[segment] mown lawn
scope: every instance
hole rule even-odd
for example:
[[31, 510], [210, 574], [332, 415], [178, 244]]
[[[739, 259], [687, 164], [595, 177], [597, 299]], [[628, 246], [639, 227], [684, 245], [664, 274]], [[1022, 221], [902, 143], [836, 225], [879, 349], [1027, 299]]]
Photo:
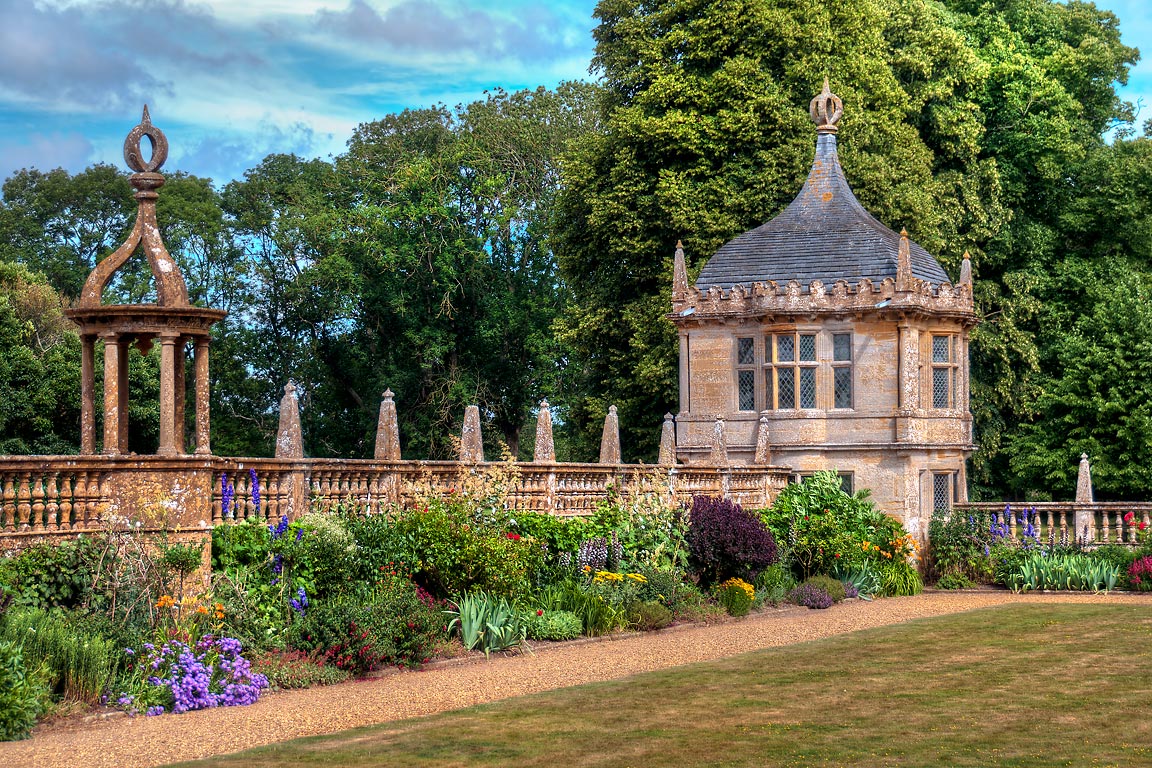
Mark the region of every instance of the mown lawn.
[[182, 765], [291, 766], [541, 766], [546, 768], [684, 766], [1152, 766], [1152, 612], [1145, 606], [1020, 605], [914, 622], [608, 682], [554, 691], [423, 718], [299, 740]]

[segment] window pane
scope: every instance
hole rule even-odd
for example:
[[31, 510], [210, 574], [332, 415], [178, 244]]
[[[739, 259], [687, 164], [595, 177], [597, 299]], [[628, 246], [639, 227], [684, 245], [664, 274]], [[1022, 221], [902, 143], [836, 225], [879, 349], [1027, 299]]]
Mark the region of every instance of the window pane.
[[833, 360], [836, 362], [850, 362], [852, 358], [851, 353], [851, 334], [833, 334]]
[[933, 474], [933, 507], [935, 511], [947, 511], [951, 509], [952, 503], [952, 474]]
[[773, 369], [770, 368], [766, 369], [764, 378], [765, 382], [765, 409], [772, 410], [774, 406], [773, 375]]
[[933, 368], [933, 391], [932, 395], [933, 407], [939, 409], [951, 407], [951, 397], [950, 388], [951, 369], [947, 368]]
[[795, 358], [795, 354], [794, 345], [795, 341], [793, 336], [790, 335], [786, 336], [776, 336], [777, 350], [777, 362], [792, 362]]
[[950, 346], [949, 342], [951, 337], [947, 336], [932, 336], [932, 361], [935, 363], [946, 363], [951, 362], [950, 353]]
[[834, 408], [852, 408], [852, 369], [849, 367], [839, 367], [834, 369]]
[[738, 364], [743, 365], [750, 365], [755, 363], [754, 343], [754, 339], [750, 338], [738, 338]]
[[800, 369], [800, 408], [816, 408], [816, 369], [809, 367]]
[[853, 474], [850, 472], [842, 472], [838, 474], [842, 491], [849, 495], [853, 494], [854, 483]]
[[795, 380], [793, 368], [781, 368], [777, 370], [778, 380], [778, 400], [779, 408], [784, 409], [788, 409], [795, 408]]
[[744, 411], [755, 411], [755, 370], [740, 370], [738, 374], [739, 410]]
[[808, 362], [812, 362], [816, 361], [816, 345], [815, 341], [816, 337], [813, 335], [801, 335], [799, 338], [799, 357], [800, 361]]

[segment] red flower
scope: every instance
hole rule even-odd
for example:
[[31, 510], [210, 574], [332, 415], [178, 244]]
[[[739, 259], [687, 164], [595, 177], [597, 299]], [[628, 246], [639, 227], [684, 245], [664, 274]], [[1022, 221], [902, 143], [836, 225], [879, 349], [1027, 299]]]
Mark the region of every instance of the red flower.
[[840, 553], [837, 553], [833, 556], [835, 556], [835, 558], [840, 558]]
[[536, 611], [538, 617], [544, 615], [544, 611], [542, 609], [538, 609], [537, 612]]
[[1132, 523], [1134, 519], [1134, 514], [1131, 512], [1129, 512], [1124, 515], [1123, 519], [1125, 523]]
[[1143, 531], [1147, 528], [1147, 524], [1145, 521], [1141, 521], [1138, 526], [1139, 531]]
[[518, 534], [509, 532], [510, 533], [506, 533], [506, 537], [511, 540], [518, 541], [522, 538]]

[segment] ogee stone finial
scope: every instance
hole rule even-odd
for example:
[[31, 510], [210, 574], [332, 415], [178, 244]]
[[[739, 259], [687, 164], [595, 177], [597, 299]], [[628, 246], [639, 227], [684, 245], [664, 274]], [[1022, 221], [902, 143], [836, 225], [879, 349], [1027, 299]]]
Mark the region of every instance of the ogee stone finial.
[[658, 463], [662, 466], [671, 466], [676, 464], [676, 443], [674, 418], [671, 413], [666, 413], [664, 419], [661, 436], [659, 451]]
[[611, 405], [605, 419], [602, 435], [599, 463], [604, 464], [621, 464], [621, 452], [619, 432], [619, 424], [616, 405]]
[[548, 401], [545, 399], [540, 402], [539, 407], [535, 440], [533, 461], [537, 463], [547, 463], [555, 461], [555, 452], [550, 407]]
[[401, 461], [401, 452], [399, 440], [397, 413], [393, 393], [389, 388], [383, 392], [379, 413], [374, 453], [374, 458], [378, 460], [391, 461]]
[[830, 91], [829, 78], [825, 77], [823, 89], [810, 103], [810, 117], [817, 126], [817, 133], [822, 134], [836, 134], [838, 129], [837, 125], [843, 113], [843, 103], [841, 99]]

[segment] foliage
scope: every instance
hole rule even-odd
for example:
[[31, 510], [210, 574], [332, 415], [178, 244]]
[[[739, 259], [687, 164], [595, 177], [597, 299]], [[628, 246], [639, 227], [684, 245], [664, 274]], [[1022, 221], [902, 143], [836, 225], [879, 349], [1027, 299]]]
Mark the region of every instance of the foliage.
[[715, 592], [718, 601], [731, 616], [743, 616], [747, 615], [756, 597], [756, 590], [752, 585], [741, 579], [733, 577], [717, 585]]
[[529, 611], [524, 619], [527, 638], [535, 640], [560, 641], [573, 639], [580, 636], [584, 630], [580, 617], [568, 611], [539, 609], [535, 611]]
[[527, 635], [527, 626], [516, 608], [506, 597], [488, 595], [480, 590], [454, 598], [454, 607], [444, 612], [451, 618], [448, 624], [448, 631], [457, 630], [465, 648], [469, 650], [479, 649], [483, 651], [486, 657], [493, 651], [502, 651], [520, 647]]
[[646, 568], [663, 568], [682, 569], [687, 565], [688, 551], [686, 537], [689, 524], [689, 516], [684, 509], [673, 501], [667, 478], [653, 474], [645, 475], [637, 473], [623, 496], [619, 495], [614, 488], [610, 488], [608, 498], [599, 504], [589, 526], [595, 532], [619, 545], [620, 563], [587, 563], [595, 567], [613, 569], [620, 567], [635, 570]]
[[776, 542], [768, 528], [754, 513], [745, 511], [737, 504], [727, 499], [698, 496], [693, 498], [687, 537], [690, 561], [705, 585], [717, 583], [728, 577], [754, 578], [757, 572], [777, 562]]
[[868, 490], [862, 490], [853, 495], [846, 494], [835, 471], [818, 472], [799, 483], [791, 484], [781, 491], [771, 508], [761, 511], [760, 515], [779, 540], [787, 542], [787, 557], [796, 575], [803, 578], [822, 573], [829, 574], [841, 569], [855, 569], [869, 564], [878, 565], [884, 561], [906, 560], [914, 555], [917, 546], [898, 521], [878, 511], [870, 500]]
[[212, 569], [215, 573], [243, 568], [257, 567], [264, 564], [269, 556], [269, 532], [264, 522], [253, 518], [228, 524], [214, 526], [211, 535], [211, 547]]
[[0, 630], [0, 639], [20, 647], [26, 666], [34, 669], [42, 668], [51, 691], [65, 700], [96, 704], [114, 679], [121, 650], [112, 640], [85, 630], [72, 621], [70, 616], [58, 611], [27, 610], [11, 609], [4, 613]]
[[89, 537], [74, 540], [33, 545], [16, 555], [4, 558], [0, 567], [0, 580], [6, 594], [12, 596], [16, 605], [32, 608], [73, 608], [87, 600], [99, 549]]
[[840, 580], [827, 575], [817, 575], [809, 578], [802, 583], [801, 586], [807, 585], [818, 588], [829, 595], [835, 604], [844, 600], [846, 596], [844, 584]]
[[822, 609], [831, 607], [835, 602], [827, 592], [815, 585], [805, 582], [791, 591], [788, 596], [788, 600], [794, 604], [812, 609]]
[[789, 568], [782, 564], [776, 564], [765, 569], [758, 574], [754, 582], [757, 602], [777, 606], [786, 601], [788, 594], [797, 584]]
[[929, 572], [937, 575], [937, 587], [946, 576], [956, 577], [956, 583], [971, 584], [975, 581], [990, 579], [989, 561], [986, 552], [992, 541], [989, 519], [983, 513], [955, 514], [948, 516], [938, 511], [934, 513], [929, 525], [929, 540], [930, 544], [927, 566]]
[[1145, 555], [1133, 561], [1127, 571], [1127, 577], [1133, 588], [1139, 591], [1152, 591], [1152, 556]]
[[116, 702], [131, 713], [143, 712], [150, 716], [169, 712], [178, 713], [220, 706], [242, 706], [255, 703], [268, 682], [264, 676], [251, 671], [250, 664], [241, 654], [241, 645], [238, 640], [205, 635], [194, 647], [173, 639], [159, 646], [149, 643], [143, 645], [141, 649], [125, 651], [139, 659], [135, 664], [129, 688], [118, 696]]
[[388, 664], [414, 666], [427, 661], [431, 649], [443, 632], [444, 623], [440, 603], [401, 575], [385, 577], [366, 595], [345, 595], [309, 606], [303, 617], [291, 626], [286, 639], [291, 648], [325, 657], [327, 662], [354, 675], [359, 675]]
[[0, 742], [27, 738], [38, 717], [47, 709], [49, 690], [44, 678], [46, 673], [39, 669], [26, 667], [19, 647], [16, 643], [0, 640]]
[[674, 609], [677, 604], [679, 595], [684, 587], [684, 576], [680, 571], [652, 568], [640, 568], [637, 573], [645, 579], [640, 585], [638, 598], [643, 601], [655, 601], [659, 602], [669, 609]]
[[634, 604], [630, 607], [628, 621], [631, 626], [641, 631], [653, 631], [667, 627], [673, 620], [673, 614], [663, 603], [656, 601], [642, 601]]
[[852, 566], [836, 566], [830, 574], [846, 585], [850, 584], [856, 591], [858, 595], [867, 599], [882, 592], [882, 577], [878, 566], [867, 562]]
[[917, 595], [923, 591], [923, 581], [917, 569], [906, 559], [893, 559], [888, 561], [879, 562], [876, 567], [880, 577], [880, 594], [888, 597]]
[[325, 662], [321, 659], [316, 659], [301, 652], [288, 651], [267, 653], [254, 657], [251, 664], [252, 672], [262, 675], [268, 680], [270, 691], [306, 688], [318, 685], [329, 685], [343, 682], [349, 678], [349, 673]]
[[1080, 552], [1058, 553], [1028, 552], [1015, 572], [1007, 579], [1006, 585], [1015, 592], [1022, 592], [1038, 590], [1064, 590], [1106, 592], [1115, 588], [1120, 578], [1119, 568], [1113, 563], [1094, 559]]
[[1134, 562], [1142, 556], [1143, 552], [1133, 547], [1117, 544], [1104, 544], [1084, 553], [1096, 560], [1103, 561], [1113, 564], [1121, 575], [1121, 586], [1135, 588], [1129, 577], [1130, 568]]
[[470, 591], [483, 591], [513, 598], [526, 595], [539, 571], [543, 568], [545, 554], [539, 544], [529, 537], [503, 530], [501, 526], [477, 518], [468, 504], [451, 496], [447, 499], [430, 499], [424, 507], [403, 512], [394, 519], [392, 526], [396, 551], [413, 569], [415, 578], [436, 595], [443, 596]]
[[977, 585], [969, 578], [961, 573], [946, 573], [936, 581], [935, 588], [945, 590], [968, 589]]
[[627, 619], [626, 613], [619, 607], [605, 600], [599, 592], [592, 589], [591, 584], [574, 579], [569, 579], [549, 586], [539, 595], [538, 602], [545, 610], [558, 610], [571, 612], [581, 619], [584, 634], [595, 637], [609, 633], [623, 626]]

